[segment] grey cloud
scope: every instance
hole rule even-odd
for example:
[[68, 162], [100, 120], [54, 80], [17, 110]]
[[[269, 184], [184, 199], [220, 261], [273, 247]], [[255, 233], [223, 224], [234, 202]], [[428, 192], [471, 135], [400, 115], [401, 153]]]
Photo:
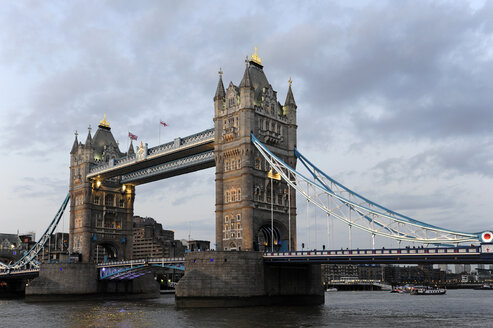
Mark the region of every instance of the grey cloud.
[[66, 189], [65, 181], [60, 179], [55, 178], [43, 177], [38, 178], [32, 177], [24, 177], [20, 183], [18, 183], [12, 191], [12, 195], [8, 196], [9, 198], [13, 197], [18, 198], [34, 198], [47, 199], [45, 198], [53, 199], [57, 201], [62, 201], [61, 197], [67, 192]]
[[457, 175], [476, 175], [493, 177], [493, 143], [490, 141], [479, 142], [476, 140], [467, 142], [453, 141], [448, 145], [433, 147], [407, 158], [388, 158], [375, 165], [372, 169], [373, 174], [377, 180], [384, 184], [396, 181], [422, 181], [434, 177], [452, 178]]

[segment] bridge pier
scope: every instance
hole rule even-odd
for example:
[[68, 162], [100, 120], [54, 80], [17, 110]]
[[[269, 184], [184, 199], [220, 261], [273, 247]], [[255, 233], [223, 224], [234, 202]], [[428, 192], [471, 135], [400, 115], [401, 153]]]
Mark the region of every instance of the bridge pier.
[[261, 252], [196, 252], [187, 254], [185, 260], [185, 275], [177, 284], [175, 296], [175, 305], [180, 308], [199, 307], [235, 307], [265, 305], [294, 305], [323, 304], [324, 300], [320, 266], [316, 264], [265, 264]]
[[40, 298], [63, 296], [65, 297], [97, 294], [98, 288], [98, 282], [96, 265], [91, 263], [82, 263], [62, 264], [54, 263], [52, 264], [42, 264], [40, 270], [39, 277], [34, 279], [26, 288], [26, 297], [34, 300]]
[[26, 299], [33, 300], [66, 299], [95, 298], [147, 298], [159, 296], [159, 285], [154, 279], [153, 275], [145, 275], [134, 279], [124, 280], [120, 280], [102, 281], [98, 279], [98, 271], [95, 264], [90, 263], [54, 264], [42, 264], [39, 277], [34, 279], [25, 289]]

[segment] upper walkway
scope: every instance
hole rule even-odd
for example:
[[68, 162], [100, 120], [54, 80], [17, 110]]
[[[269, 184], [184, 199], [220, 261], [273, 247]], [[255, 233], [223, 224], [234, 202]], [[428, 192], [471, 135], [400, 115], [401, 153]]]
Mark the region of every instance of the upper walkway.
[[135, 154], [117, 159], [112, 159], [107, 163], [96, 165], [91, 168], [87, 178], [107, 179], [119, 176], [122, 183], [131, 183], [137, 185], [207, 168], [215, 166], [213, 150], [214, 149], [215, 129], [209, 129], [183, 138], [177, 138], [170, 142], [151, 148], [147, 148], [147, 144]]

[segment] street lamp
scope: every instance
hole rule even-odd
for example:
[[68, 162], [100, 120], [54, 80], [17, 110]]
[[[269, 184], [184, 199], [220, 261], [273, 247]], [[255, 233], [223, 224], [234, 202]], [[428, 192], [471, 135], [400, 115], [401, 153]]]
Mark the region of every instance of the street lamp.
[[279, 180], [281, 180], [281, 178], [280, 174], [276, 172], [274, 174], [272, 167], [268, 173], [268, 176], [271, 180], [271, 252], [273, 252], [274, 240], [274, 233], [273, 216], [274, 218], [273, 211], [273, 181], [274, 179]]

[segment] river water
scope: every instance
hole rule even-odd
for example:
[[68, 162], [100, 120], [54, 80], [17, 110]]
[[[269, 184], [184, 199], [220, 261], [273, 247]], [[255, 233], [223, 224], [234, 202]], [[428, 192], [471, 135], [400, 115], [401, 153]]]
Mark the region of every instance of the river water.
[[41, 302], [33, 303], [22, 300], [0, 300], [0, 327], [117, 327], [231, 327], [235, 328], [248, 327], [400, 327], [493, 327], [493, 291], [449, 290], [445, 296], [415, 296], [407, 294], [393, 294], [381, 291], [341, 292], [326, 292], [326, 304], [318, 306], [280, 307], [275, 306], [263, 307], [217, 309], [174, 309], [174, 295], [164, 295], [157, 299], [133, 301], [115, 301]]

